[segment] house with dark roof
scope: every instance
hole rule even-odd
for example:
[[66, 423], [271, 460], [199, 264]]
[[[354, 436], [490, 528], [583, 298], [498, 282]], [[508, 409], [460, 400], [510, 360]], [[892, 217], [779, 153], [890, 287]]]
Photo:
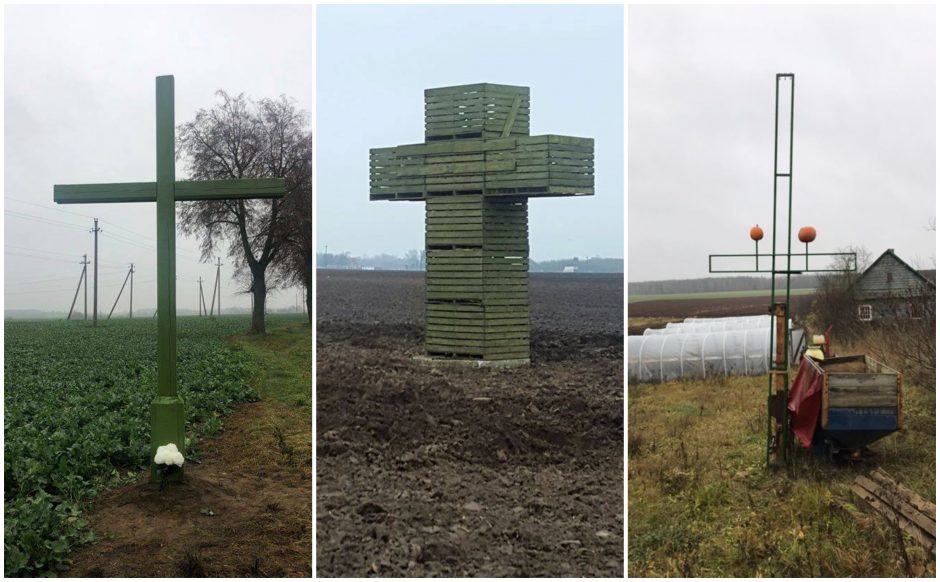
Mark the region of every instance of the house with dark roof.
[[894, 249], [888, 249], [859, 276], [851, 289], [856, 306], [857, 318], [861, 321], [874, 321], [899, 318], [922, 319], [927, 315], [932, 317], [934, 310], [932, 306], [935, 296], [935, 283], [929, 278], [903, 261], [894, 253]]

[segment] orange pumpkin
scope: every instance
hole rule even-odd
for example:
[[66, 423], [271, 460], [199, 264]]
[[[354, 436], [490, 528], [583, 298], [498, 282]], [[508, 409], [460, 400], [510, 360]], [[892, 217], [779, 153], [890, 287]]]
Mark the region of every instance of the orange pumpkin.
[[762, 239], [764, 234], [763, 230], [757, 225], [756, 225], [750, 229], [750, 238], [755, 241], [758, 241]]
[[809, 243], [814, 241], [816, 237], [816, 231], [814, 227], [809, 226], [805, 226], [800, 229], [798, 233], [798, 237], [801, 242], [805, 243]]

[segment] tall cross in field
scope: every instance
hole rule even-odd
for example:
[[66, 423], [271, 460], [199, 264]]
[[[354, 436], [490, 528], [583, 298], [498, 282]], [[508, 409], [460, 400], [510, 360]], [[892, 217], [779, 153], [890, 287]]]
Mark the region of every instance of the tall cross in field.
[[[759, 253], [758, 246], [764, 235], [763, 230], [755, 224], [749, 234], [755, 245], [755, 254], [709, 254], [709, 273], [767, 273], [771, 275], [770, 313], [773, 317], [769, 342], [774, 348], [768, 359], [768, 401], [766, 461], [769, 466], [775, 466], [787, 460], [792, 443], [788, 409], [790, 380], [790, 365], [791, 275], [825, 272], [855, 272], [857, 263], [855, 253], [809, 253], [809, 244], [816, 239], [815, 227], [802, 227], [798, 233], [799, 240], [806, 245], [804, 253], [794, 253], [792, 248], [793, 236], [793, 155], [795, 76], [791, 73], [776, 74], [774, 147], [773, 219], [771, 229], [771, 254]], [[786, 253], [778, 252], [778, 212], [779, 192], [785, 190], [787, 195], [786, 226], [780, 228], [785, 234]], [[784, 302], [777, 301], [777, 275], [785, 276]], [[844, 268], [823, 265], [835, 258]], [[783, 209], [779, 209], [781, 222], [784, 217]]]
[[95, 203], [156, 202], [157, 217], [158, 355], [157, 394], [152, 404], [151, 459], [159, 446], [174, 442], [181, 452], [185, 447], [185, 418], [184, 403], [177, 390], [175, 230], [175, 203], [179, 201], [199, 201], [233, 199], [278, 198], [285, 195], [285, 184], [283, 178], [195, 181], [176, 181], [175, 174], [174, 78], [168, 75], [156, 77], [156, 182], [72, 185], [54, 185], [54, 201], [61, 204]]
[[593, 139], [553, 135], [529, 136], [529, 88], [485, 83], [425, 90], [425, 143], [370, 150], [370, 199], [424, 201], [426, 205], [426, 324], [425, 347], [428, 356], [513, 365], [529, 362], [528, 246], [527, 213], [528, 198], [594, 194]]

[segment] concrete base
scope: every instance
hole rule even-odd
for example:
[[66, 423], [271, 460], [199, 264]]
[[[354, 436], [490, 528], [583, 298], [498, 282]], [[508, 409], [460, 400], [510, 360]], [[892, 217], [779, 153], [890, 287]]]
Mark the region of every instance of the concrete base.
[[414, 357], [414, 360], [418, 363], [432, 367], [457, 367], [500, 368], [514, 368], [531, 364], [529, 358], [521, 359], [497, 360], [462, 359], [452, 358], [435, 357], [424, 355]]

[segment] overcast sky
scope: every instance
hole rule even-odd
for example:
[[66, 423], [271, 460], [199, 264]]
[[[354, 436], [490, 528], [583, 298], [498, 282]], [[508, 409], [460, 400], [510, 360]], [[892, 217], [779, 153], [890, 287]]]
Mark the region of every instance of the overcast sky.
[[[288, 95], [304, 110], [312, 111], [312, 9], [308, 6], [176, 6], [158, 7], [128, 6], [5, 6], [4, 55], [4, 141], [5, 309], [68, 310], [81, 270], [81, 255], [93, 253], [92, 216], [101, 219], [99, 286], [99, 310], [108, 313], [132, 261], [135, 265], [134, 308], [156, 309], [155, 204], [54, 205], [53, 184], [155, 181], [155, 76], [174, 74], [176, 124], [191, 120], [196, 110], [217, 104], [216, 89], [258, 98]], [[208, 304], [216, 267], [200, 263], [198, 240], [177, 237], [177, 304], [180, 309], [197, 309], [197, 277], [204, 277]], [[226, 252], [222, 252], [222, 307], [249, 306], [250, 297], [238, 293]], [[295, 306], [297, 293], [289, 290], [272, 295], [269, 307]], [[127, 289], [115, 314], [127, 314]], [[177, 178], [185, 178], [185, 164], [177, 163]]]
[[538, 199], [529, 205], [530, 256], [536, 260], [577, 256], [623, 257], [624, 190], [623, 169], [623, 10], [621, 6], [480, 6], [320, 6], [317, 10], [317, 250], [360, 254], [398, 254], [424, 247], [424, 207], [420, 202], [369, 202], [369, 148], [424, 142], [424, 88], [483, 82], [530, 86], [531, 133], [569, 135], [595, 138], [595, 197]]
[[[753, 253], [747, 230], [757, 222], [768, 232], [760, 251], [770, 252], [769, 236], [772, 213], [774, 101], [775, 73], [792, 71], [796, 76], [793, 205], [794, 229], [813, 224], [819, 234], [810, 252], [834, 251], [849, 245], [864, 245], [874, 258], [889, 248], [917, 268], [935, 267], [935, 233], [926, 228], [935, 215], [935, 114], [935, 16], [933, 7], [813, 6], [662, 7], [638, 6], [630, 8], [628, 38], [629, 130], [628, 281], [706, 277], [708, 253]], [[782, 231], [777, 245], [785, 245]]]

